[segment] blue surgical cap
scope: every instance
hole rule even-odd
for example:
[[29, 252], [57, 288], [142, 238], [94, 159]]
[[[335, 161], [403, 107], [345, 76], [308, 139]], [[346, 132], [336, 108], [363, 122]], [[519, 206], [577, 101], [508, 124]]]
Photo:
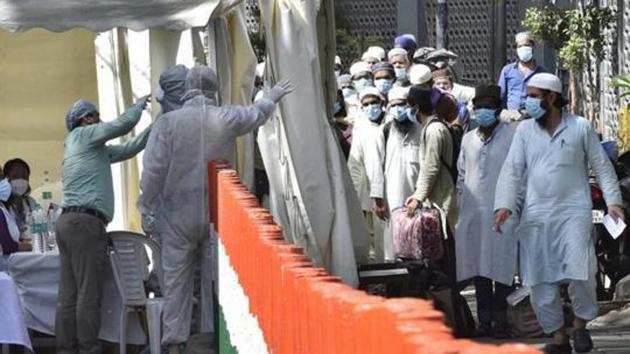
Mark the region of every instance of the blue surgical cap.
[[81, 119], [90, 114], [94, 113], [98, 114], [97, 108], [91, 103], [87, 101], [80, 99], [72, 104], [67, 114], [66, 119], [66, 125], [69, 132], [71, 131], [79, 125]]

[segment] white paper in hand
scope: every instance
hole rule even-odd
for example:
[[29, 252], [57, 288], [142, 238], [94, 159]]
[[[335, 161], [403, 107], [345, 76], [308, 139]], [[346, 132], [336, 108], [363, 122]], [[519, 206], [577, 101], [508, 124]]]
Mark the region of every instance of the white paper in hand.
[[613, 238], [614, 239], [616, 239], [622, 234], [626, 227], [626, 225], [623, 220], [619, 219], [615, 222], [612, 217], [608, 214], [604, 217], [603, 223], [607, 230]]

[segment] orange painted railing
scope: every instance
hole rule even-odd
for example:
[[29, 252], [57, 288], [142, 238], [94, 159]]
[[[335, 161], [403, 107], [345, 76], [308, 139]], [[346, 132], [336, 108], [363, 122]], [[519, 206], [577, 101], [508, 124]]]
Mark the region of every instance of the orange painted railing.
[[342, 284], [339, 279], [326, 273], [324, 269], [314, 267], [301, 248], [287, 243], [282, 236], [282, 229], [273, 223], [272, 217], [268, 211], [259, 207], [256, 199], [241, 182], [236, 172], [228, 169], [225, 161], [209, 164], [210, 217], [242, 285], [249, 299], [249, 310], [257, 319], [270, 352], [281, 354], [366, 354], [397, 353], [464, 354], [497, 354], [540, 353], [535, 349], [522, 344], [489, 345], [454, 338], [451, 331], [444, 323], [443, 313], [435, 310], [430, 302], [419, 299], [388, 299], [371, 295]]

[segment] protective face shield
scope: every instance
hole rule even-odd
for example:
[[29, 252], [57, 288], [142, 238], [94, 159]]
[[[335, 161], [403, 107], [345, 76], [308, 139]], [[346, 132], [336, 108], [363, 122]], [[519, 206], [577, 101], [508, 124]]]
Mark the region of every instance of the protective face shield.
[[13, 194], [21, 196], [25, 195], [28, 191], [30, 186], [28, 181], [24, 179], [15, 179], [10, 182]]
[[533, 47], [529, 46], [522, 46], [518, 48], [517, 49], [517, 53], [518, 57], [521, 62], [529, 62], [532, 60], [533, 56]]
[[396, 80], [400, 82], [403, 82], [407, 80], [407, 69], [405, 68], [395, 68], [394, 70], [395, 72]]
[[374, 122], [378, 121], [383, 111], [381, 105], [377, 104], [370, 104], [370, 105], [362, 107], [363, 114], [371, 121]]
[[397, 105], [399, 106], [394, 106], [389, 108], [389, 113], [393, 118], [396, 122], [401, 123], [406, 121], [409, 120], [409, 114], [408, 116], [409, 107], [405, 105]]
[[5, 202], [8, 200], [11, 195], [12, 191], [12, 189], [11, 185], [7, 179], [2, 179], [4, 180], [0, 180], [0, 201]]
[[546, 109], [542, 107], [542, 98], [527, 97], [525, 104], [525, 108], [529, 116], [534, 119], [537, 120], [543, 117], [547, 113]]
[[372, 79], [368, 78], [360, 78], [362, 79], [354, 80], [354, 85], [356, 89], [359, 93], [363, 90], [368, 87], [372, 87], [373, 86], [373, 82]]
[[496, 111], [492, 109], [484, 108], [474, 109], [475, 117], [475, 118], [479, 125], [483, 127], [489, 127], [495, 124], [497, 120], [496, 113]]
[[358, 91], [351, 87], [345, 87], [347, 88], [342, 88], [342, 93], [345, 100], [348, 100], [349, 98], [356, 97]]
[[382, 94], [386, 95], [391, 89], [393, 85], [393, 81], [389, 79], [377, 79], [379, 80], [375, 80], [375, 86]]

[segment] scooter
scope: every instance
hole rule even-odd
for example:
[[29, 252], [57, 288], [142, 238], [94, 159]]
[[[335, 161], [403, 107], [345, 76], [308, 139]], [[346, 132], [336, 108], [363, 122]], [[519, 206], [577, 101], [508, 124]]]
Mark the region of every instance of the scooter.
[[[601, 189], [592, 177], [590, 182], [591, 190], [591, 195], [593, 206], [593, 222], [596, 236], [595, 247], [598, 267], [596, 279], [597, 279], [597, 295], [598, 301], [607, 301], [612, 300], [617, 283], [624, 277], [630, 274], [630, 229], [626, 229], [622, 235], [615, 239], [611, 236], [603, 224], [604, 215], [607, 214], [607, 206]], [[625, 210], [628, 211], [630, 206], [630, 177], [624, 177], [627, 175], [621, 165], [617, 165], [617, 173], [620, 180], [620, 186]], [[626, 221], [629, 215], [626, 211]]]

